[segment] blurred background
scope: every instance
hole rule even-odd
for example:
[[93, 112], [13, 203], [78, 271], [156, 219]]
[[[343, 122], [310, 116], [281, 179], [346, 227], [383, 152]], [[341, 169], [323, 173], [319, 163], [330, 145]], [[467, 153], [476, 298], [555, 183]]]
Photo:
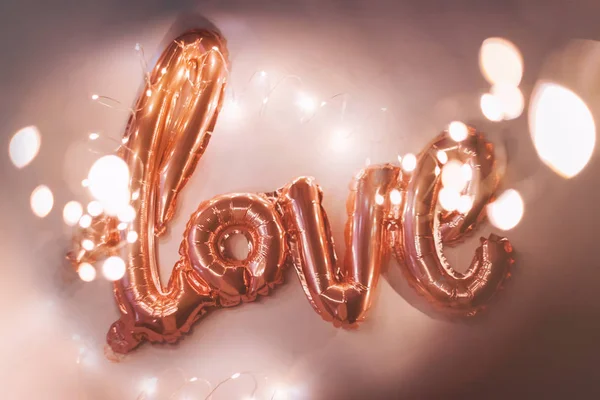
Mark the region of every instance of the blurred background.
[[[221, 382], [211, 399], [309, 399], [598, 398], [600, 394], [600, 299], [600, 262], [595, 257], [598, 214], [600, 160], [595, 146], [600, 94], [600, 4], [595, 0], [417, 1], [351, 0], [125, 1], [20, 1], [0, 3], [0, 175], [0, 252], [3, 276], [0, 292], [0, 389], [4, 399], [203, 399]], [[110, 283], [99, 275], [93, 282], [84, 282], [64, 259], [73, 233], [62, 210], [70, 200], [86, 205], [92, 199], [82, 183], [94, 161], [119, 146], [129, 112], [143, 80], [144, 60], [151, 65], [169, 33], [200, 20], [200, 15], [212, 21], [227, 38], [231, 62], [231, 76], [226, 101], [209, 148], [185, 190], [169, 236], [160, 242], [161, 277], [168, 280], [188, 217], [201, 201], [226, 192], [264, 192], [274, 190], [300, 175], [313, 175], [321, 185], [340, 256], [342, 252], [345, 200], [352, 175], [369, 163], [398, 162], [409, 153], [417, 153], [452, 121], [463, 121], [485, 132], [505, 160], [502, 190], [513, 189], [520, 198], [508, 207], [510, 223], [485, 224], [475, 235], [446, 254], [456, 270], [466, 270], [480, 237], [493, 232], [508, 236], [516, 250], [517, 263], [511, 279], [483, 317], [468, 321], [444, 319], [431, 311], [404, 283], [391, 260], [368, 320], [356, 331], [341, 331], [322, 321], [309, 304], [292, 269], [286, 272], [286, 283], [262, 301], [212, 313], [177, 345], [144, 345], [124, 358], [105, 353], [105, 332], [118, 316]], [[494, 80], [507, 79], [511, 91]]]

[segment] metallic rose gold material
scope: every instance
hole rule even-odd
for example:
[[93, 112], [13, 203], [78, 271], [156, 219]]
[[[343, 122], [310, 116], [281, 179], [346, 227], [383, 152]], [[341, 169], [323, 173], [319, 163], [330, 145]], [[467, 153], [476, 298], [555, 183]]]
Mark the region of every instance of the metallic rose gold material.
[[[470, 210], [464, 214], [457, 211], [450, 212], [442, 211], [441, 216], [440, 231], [443, 243], [451, 246], [460, 243], [465, 235], [469, 234], [481, 222], [485, 219], [485, 208], [493, 198], [498, 186], [500, 178], [496, 165], [493, 145], [485, 140], [482, 134], [477, 132], [474, 128], [469, 127], [469, 136], [463, 141], [458, 143], [445, 134], [440, 135], [426, 148], [429, 154], [437, 154], [437, 151], [444, 151], [447, 155], [449, 160], [457, 160], [470, 166], [474, 175], [463, 192], [473, 198], [473, 204]], [[443, 166], [438, 163], [439, 168]]]
[[[263, 196], [252, 194], [230, 194], [216, 197], [202, 204], [190, 220], [186, 232], [186, 239], [182, 244], [180, 252], [182, 256], [189, 260], [194, 270], [202, 281], [206, 282], [218, 293], [220, 306], [232, 306], [244, 301], [254, 301], [258, 294], [267, 295], [274, 285], [283, 282], [282, 270], [286, 257], [286, 247], [282, 222], [274, 207], [274, 203]], [[224, 239], [233, 234], [242, 234], [248, 239], [250, 254], [243, 260], [236, 260], [224, 251]]]
[[[137, 216], [128, 229], [139, 233], [139, 239], [133, 243], [126, 243], [120, 251], [127, 266], [123, 279], [115, 282], [114, 291], [122, 316], [111, 327], [107, 336], [108, 342], [115, 352], [124, 353], [134, 348], [143, 340], [154, 342], [174, 342], [211, 307], [219, 304], [218, 292], [203, 281], [186, 258], [182, 257], [175, 266], [169, 284], [164, 289], [159, 280], [156, 241], [172, 217], [178, 192], [182, 189], [206, 147], [221, 104], [227, 76], [225, 41], [215, 32], [207, 30], [193, 30], [185, 33], [174, 40], [162, 54], [151, 72], [135, 107], [126, 132], [128, 148], [119, 153], [129, 166], [131, 178], [131, 192], [139, 191], [139, 197], [131, 202]], [[188, 231], [194, 228], [189, 224]]]
[[[120, 233], [117, 228], [118, 221], [113, 218], [104, 215], [93, 217], [89, 228], [79, 230], [73, 237], [72, 244], [72, 250], [68, 252], [67, 259], [76, 269], [80, 262], [93, 263], [115, 253], [115, 247], [121, 242]], [[82, 247], [82, 242], [86, 240], [91, 240], [94, 245], [93, 249], [87, 250]]]
[[396, 185], [400, 169], [391, 165], [370, 167], [360, 172], [353, 182], [347, 204], [348, 220], [345, 233], [346, 245], [346, 255], [344, 264], [338, 266], [327, 216], [321, 204], [322, 192], [312, 178], [302, 177], [295, 180], [282, 190], [280, 201], [288, 236], [290, 249], [295, 267], [306, 295], [316, 311], [327, 321], [333, 321], [334, 325], [350, 327], [363, 320], [372, 300], [372, 296], [379, 277], [381, 266], [386, 261], [385, 230], [386, 207], [390, 204], [389, 191]]
[[[201, 204], [188, 223], [180, 249], [180, 259], [175, 266], [168, 285], [163, 287], [158, 276], [157, 239], [165, 230], [174, 213], [178, 193], [182, 190], [207, 146], [222, 101], [227, 72], [224, 43], [216, 32], [196, 29], [181, 35], [163, 53], [149, 76], [126, 131], [128, 147], [119, 152], [131, 171], [130, 192], [140, 194], [131, 202], [137, 216], [122, 233], [118, 231], [116, 218], [103, 216], [96, 218], [91, 228], [83, 231], [69, 257], [75, 265], [82, 261], [92, 262], [108, 255], [120, 254], [126, 265], [125, 275], [114, 284], [114, 292], [122, 317], [108, 330], [107, 341], [116, 353], [127, 353], [144, 340], [155, 342], [176, 342], [209, 308], [234, 306], [266, 294], [283, 280], [282, 270], [289, 254], [308, 299], [319, 314], [336, 326], [353, 327], [364, 319], [390, 248], [394, 251], [406, 275], [418, 290], [438, 306], [462, 314], [472, 314], [484, 306], [506, 278], [512, 259], [512, 248], [507, 240], [493, 235], [483, 240], [468, 273], [459, 274], [446, 263], [442, 253], [442, 243], [456, 243], [479, 223], [498, 183], [491, 145], [472, 129], [464, 142], [456, 143], [443, 134], [422, 154], [412, 175], [404, 175], [399, 168], [388, 164], [366, 168], [354, 178], [347, 204], [348, 220], [345, 233], [346, 255], [343, 265], [338, 265], [327, 215], [322, 206], [322, 191], [312, 178], [300, 177], [279, 191], [266, 194], [232, 194], [218, 196]], [[435, 170], [440, 166], [434, 154], [440, 150], [470, 165], [474, 172], [474, 178], [464, 191], [474, 197], [473, 207], [465, 214], [442, 212], [436, 204], [441, 181]], [[225, 243], [234, 234], [244, 235], [248, 241], [248, 256], [238, 261], [226, 251]], [[95, 250], [87, 252], [78, 247], [85, 236], [96, 244]], [[124, 240], [129, 230], [138, 233], [138, 239], [131, 244]]]
[[[482, 219], [485, 207], [496, 189], [498, 178], [494, 163], [493, 146], [484, 140], [483, 136], [471, 129], [467, 139], [459, 143], [454, 142], [444, 134], [433, 142], [429, 148], [419, 156], [417, 167], [408, 183], [402, 217], [392, 234], [394, 242], [394, 251], [406, 276], [422, 294], [437, 306], [447, 311], [464, 315], [472, 315], [485, 306], [488, 301], [498, 290], [509, 274], [509, 269], [513, 261], [511, 243], [506, 239], [492, 234], [488, 239], [481, 238], [482, 245], [477, 249], [471, 266], [465, 274], [458, 273], [450, 267], [443, 255], [442, 242], [457, 242]], [[441, 185], [441, 178], [434, 172], [438, 162], [435, 155], [439, 149], [449, 152], [450, 157], [456, 157], [470, 164], [474, 170], [474, 177], [477, 181], [475, 190], [466, 189], [475, 195], [473, 207], [467, 214], [446, 216], [446, 220], [440, 224], [441, 210], [437, 203], [437, 198]]]

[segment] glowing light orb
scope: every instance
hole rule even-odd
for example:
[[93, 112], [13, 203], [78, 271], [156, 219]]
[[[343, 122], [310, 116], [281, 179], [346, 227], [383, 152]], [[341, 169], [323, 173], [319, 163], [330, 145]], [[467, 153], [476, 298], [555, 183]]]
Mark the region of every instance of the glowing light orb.
[[117, 215], [118, 219], [122, 222], [128, 223], [133, 221], [135, 219], [136, 215], [135, 209], [130, 205], [128, 205], [118, 212]]
[[81, 228], [86, 228], [90, 227], [92, 222], [92, 218], [90, 215], [86, 214], [82, 216], [79, 221], [79, 224]]
[[375, 200], [376, 204], [381, 205], [383, 204], [385, 199], [384, 198], [381, 194], [377, 193], [375, 196]]
[[93, 241], [89, 239], [84, 239], [81, 244], [83, 249], [87, 250], [88, 251], [92, 251], [95, 246]]
[[77, 272], [81, 280], [85, 282], [89, 282], [93, 281], [96, 277], [96, 269], [90, 264], [85, 262], [78, 265]]
[[439, 191], [438, 197], [438, 201], [442, 208], [448, 211], [453, 211], [457, 209], [460, 203], [460, 193], [450, 188], [444, 187]]
[[493, 202], [487, 205], [486, 209], [488, 218], [491, 224], [497, 228], [503, 230], [508, 230], [512, 229], [518, 225], [522, 218], [524, 213], [524, 203], [520, 194], [515, 189], [508, 189]]
[[390, 202], [394, 205], [398, 205], [400, 204], [402, 200], [402, 196], [401, 192], [397, 189], [392, 189], [390, 192]]
[[35, 126], [31, 126], [23, 128], [14, 134], [9, 143], [9, 157], [12, 163], [19, 169], [24, 167], [31, 163], [38, 154], [41, 146], [41, 134]]
[[117, 256], [111, 256], [104, 261], [102, 268], [102, 272], [105, 278], [110, 281], [115, 281], [122, 278], [125, 272], [126, 267], [123, 259]]
[[124, 160], [117, 156], [113, 155], [110, 155], [99, 158], [92, 166], [88, 175], [88, 181], [89, 189], [93, 197], [100, 202], [105, 212], [109, 215], [115, 215], [127, 205], [130, 199], [129, 188], [129, 170], [127, 165]]
[[570, 178], [578, 174], [588, 163], [594, 151], [596, 139], [596, 131], [595, 124], [592, 114], [586, 104], [577, 94], [562, 86], [552, 83], [544, 83], [537, 87], [532, 97], [529, 114], [529, 122], [532, 138], [538, 154], [542, 161], [563, 178]]
[[441, 164], [445, 164], [448, 160], [448, 157], [446, 152], [442, 150], [439, 150], [436, 155], [436, 157]]
[[99, 138], [100, 135], [97, 133], [90, 133], [89, 135], [89, 139], [93, 141]]
[[87, 207], [87, 211], [92, 217], [99, 216], [103, 211], [102, 205], [97, 201], [93, 201], [89, 203]]
[[456, 142], [460, 142], [466, 139], [468, 135], [468, 127], [462, 122], [458, 121], [454, 121], [449, 124], [448, 131], [450, 137]]
[[513, 43], [503, 38], [487, 38], [482, 44], [479, 55], [479, 63], [481, 71], [486, 80], [491, 84], [508, 84], [516, 87], [520, 83], [523, 73], [523, 61], [521, 53]]
[[416, 168], [417, 160], [416, 156], [412, 153], [408, 153], [403, 157], [401, 162], [402, 168], [405, 172], [412, 172]]
[[64, 206], [63, 211], [63, 219], [65, 223], [69, 226], [73, 226], [77, 224], [81, 217], [83, 212], [83, 209], [80, 203], [76, 201], [70, 201]]
[[297, 100], [297, 104], [303, 112], [311, 113], [315, 111], [317, 107], [317, 103], [314, 98], [311, 97], [305, 94], [300, 94]]
[[444, 188], [452, 189], [454, 191], [459, 192], [464, 189], [468, 182], [465, 176], [463, 169], [463, 164], [456, 160], [450, 160], [442, 169], [441, 174], [441, 178]]
[[502, 110], [503, 118], [508, 120], [518, 118], [522, 113], [524, 109], [524, 98], [522, 93], [518, 87], [505, 84], [501, 84], [499, 85], [494, 85], [491, 89], [491, 93], [498, 101]]
[[459, 199], [457, 204], [457, 208], [456, 208], [460, 213], [465, 214], [469, 212], [473, 205], [474, 201], [474, 200], [471, 196], [467, 195], [461, 195]]
[[43, 218], [47, 216], [51, 211], [53, 207], [54, 201], [52, 191], [48, 187], [44, 185], [40, 185], [34, 189], [30, 197], [30, 204], [32, 212], [38, 217]]
[[466, 181], [470, 181], [471, 180], [473, 176], [473, 172], [472, 168], [468, 163], [467, 165], [466, 163], [461, 166], [461, 170], [463, 177]]
[[503, 109], [502, 105], [498, 99], [491, 94], [487, 93], [481, 96], [480, 104], [481, 110], [484, 116], [489, 120], [494, 122], [501, 121], [504, 117]]
[[127, 242], [131, 243], [135, 243], [137, 241], [138, 237], [138, 236], [137, 232], [133, 231], [131, 231], [127, 233]]

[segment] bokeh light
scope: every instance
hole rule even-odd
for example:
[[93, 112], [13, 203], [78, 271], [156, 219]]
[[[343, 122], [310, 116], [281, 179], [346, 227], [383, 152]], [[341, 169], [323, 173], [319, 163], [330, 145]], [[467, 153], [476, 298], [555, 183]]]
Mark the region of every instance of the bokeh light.
[[392, 189], [390, 192], [390, 202], [394, 205], [398, 205], [400, 204], [402, 200], [402, 196], [401, 192], [397, 189]]
[[23, 168], [32, 162], [39, 152], [41, 145], [41, 136], [39, 130], [34, 126], [29, 126], [19, 130], [19, 131], [14, 134], [9, 143], [9, 156], [12, 163], [18, 168]]
[[104, 261], [102, 268], [102, 272], [105, 278], [110, 281], [115, 281], [122, 278], [125, 272], [125, 263], [121, 257], [115, 256], [111, 256]]
[[522, 56], [518, 48], [511, 42], [504, 38], [487, 38], [482, 44], [479, 55], [479, 63], [481, 71], [486, 80], [492, 85], [499, 84], [508, 84], [515, 87], [519, 85], [523, 74], [523, 61]]
[[32, 212], [37, 216], [41, 218], [46, 217], [50, 213], [52, 209], [54, 204], [54, 200], [52, 192], [48, 187], [44, 185], [40, 185], [34, 189], [30, 197], [30, 204]]
[[138, 237], [138, 236], [137, 232], [133, 231], [131, 231], [127, 233], [127, 242], [131, 243], [135, 243], [137, 241]]
[[128, 205], [120, 210], [117, 214], [118, 219], [122, 222], [128, 223], [133, 221], [135, 219], [136, 215], [135, 209], [130, 205]]
[[82, 248], [88, 251], [92, 251], [95, 246], [93, 241], [89, 239], [84, 239], [81, 244]]
[[302, 93], [298, 96], [297, 103], [297, 104], [304, 112], [311, 113], [315, 111], [317, 107], [317, 101], [312, 97], [306, 94]]
[[80, 227], [82, 228], [86, 228], [90, 227], [92, 222], [92, 218], [90, 215], [86, 214], [85, 214], [80, 218], [79, 223]]
[[529, 124], [534, 145], [541, 160], [558, 174], [563, 177], [570, 178], [578, 174], [588, 163], [593, 153], [596, 139], [596, 132], [595, 123], [591, 112], [583, 100], [576, 94], [563, 86], [553, 83], [543, 83], [536, 88], [532, 97], [529, 114]]
[[76, 201], [70, 201], [64, 206], [63, 211], [63, 219], [65, 223], [69, 226], [73, 226], [77, 224], [81, 217], [83, 212], [83, 209], [80, 203]]
[[461, 213], [465, 214], [470, 211], [473, 205], [474, 201], [473, 197], [468, 195], [461, 195], [459, 199], [457, 205], [457, 210]]
[[524, 213], [524, 203], [520, 193], [513, 189], [509, 189], [503, 193], [493, 202], [487, 205], [487, 215], [491, 224], [497, 228], [503, 230], [508, 230], [512, 229], [518, 225], [522, 218]]
[[454, 121], [449, 124], [448, 129], [449, 136], [456, 142], [460, 142], [466, 139], [468, 135], [468, 127], [462, 122], [458, 121]]
[[103, 211], [102, 205], [97, 201], [92, 201], [88, 204], [87, 209], [87, 211], [92, 217], [99, 216]]
[[91, 264], [87, 263], [83, 263], [79, 264], [77, 271], [78, 274], [81, 280], [85, 282], [89, 282], [93, 281], [96, 277], [96, 270]]
[[454, 191], [459, 192], [463, 190], [468, 182], [468, 178], [467, 180], [463, 168], [463, 164], [459, 161], [455, 160], [451, 160], [443, 166], [441, 174], [441, 178], [444, 188], [452, 189]]
[[448, 211], [453, 211], [457, 209], [459, 205], [460, 201], [460, 193], [457, 191], [446, 187], [440, 189], [438, 196], [438, 201], [442, 208]]
[[501, 121], [504, 117], [503, 109], [502, 105], [498, 99], [491, 94], [487, 93], [482, 95], [480, 102], [481, 111], [485, 117], [489, 120], [494, 122]]
[[436, 157], [441, 164], [445, 164], [448, 160], [448, 157], [446, 152], [442, 150], [439, 150], [436, 155]]
[[498, 85], [494, 85], [491, 89], [491, 94], [498, 102], [502, 111], [503, 118], [508, 120], [518, 118], [522, 113], [524, 109], [524, 98], [522, 92], [518, 87], [505, 84], [500, 84]]
[[88, 175], [89, 189], [94, 198], [100, 202], [104, 211], [109, 215], [115, 215], [125, 207], [127, 206], [130, 198], [129, 189], [129, 170], [127, 165], [124, 160], [117, 156], [113, 155], [110, 155], [99, 158], [92, 166]]
[[401, 160], [401, 164], [402, 168], [405, 172], [412, 172], [416, 168], [417, 160], [415, 155], [411, 153], [407, 153]]

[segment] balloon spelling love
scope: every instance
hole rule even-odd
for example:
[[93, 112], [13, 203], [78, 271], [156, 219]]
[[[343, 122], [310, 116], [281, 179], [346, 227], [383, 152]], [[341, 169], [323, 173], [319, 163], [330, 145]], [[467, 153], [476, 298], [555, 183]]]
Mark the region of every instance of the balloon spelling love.
[[[127, 145], [118, 154], [128, 165], [130, 173], [130, 193], [140, 193], [130, 202], [137, 215], [124, 232], [117, 229], [118, 219], [105, 215], [95, 217], [91, 227], [80, 231], [75, 238], [76, 247], [84, 237], [93, 240], [95, 247], [91, 252], [78, 247], [69, 254], [74, 265], [118, 254], [126, 263], [125, 275], [113, 285], [121, 316], [111, 327], [106, 337], [114, 352], [127, 353], [144, 341], [173, 343], [210, 309], [234, 306], [266, 295], [283, 281], [283, 269], [290, 264], [294, 265], [307, 297], [318, 314], [336, 326], [352, 327], [365, 318], [382, 269], [390, 253], [394, 254], [412, 286], [438, 307], [458, 315], [472, 315], [484, 307], [506, 278], [513, 260], [511, 246], [507, 239], [493, 235], [481, 241], [468, 272], [461, 274], [450, 268], [443, 255], [442, 244], [456, 244], [481, 221], [499, 182], [492, 145], [471, 127], [465, 140], [456, 143], [444, 132], [420, 154], [414, 173], [406, 173], [391, 164], [367, 167], [354, 178], [347, 204], [348, 218], [345, 235], [346, 255], [343, 263], [338, 263], [327, 215], [322, 205], [323, 193], [313, 178], [300, 177], [275, 192], [257, 194], [241, 193], [221, 195], [202, 203], [189, 220], [179, 252], [180, 257], [165, 288], [161, 283], [158, 273], [157, 240], [165, 231], [174, 214], [178, 195], [190, 177], [207, 146], [222, 103], [228, 73], [225, 41], [218, 32], [211, 30], [191, 30], [176, 38], [165, 50], [150, 73], [127, 126], [125, 136]], [[442, 184], [439, 171], [442, 165], [435, 155], [440, 151], [470, 166], [474, 176], [463, 192], [472, 196], [473, 206], [465, 213], [441, 211], [437, 202]], [[249, 243], [249, 254], [242, 261], [227, 252], [225, 243], [231, 236], [243, 234]], [[129, 231], [135, 231], [140, 238], [132, 244], [124, 240]]]

